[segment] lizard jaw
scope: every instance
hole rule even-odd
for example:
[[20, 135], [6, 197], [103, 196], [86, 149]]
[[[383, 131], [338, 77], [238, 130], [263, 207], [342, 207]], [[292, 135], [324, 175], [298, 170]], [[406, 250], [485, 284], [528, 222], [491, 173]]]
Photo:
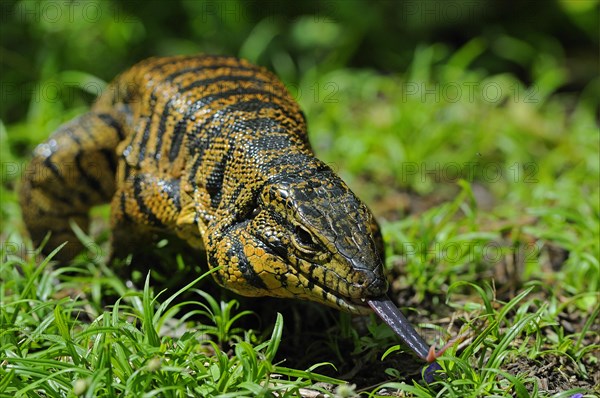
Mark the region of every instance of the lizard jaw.
[[371, 309], [370, 309], [366, 299], [357, 299], [343, 296], [336, 292], [333, 292], [329, 289], [314, 281], [309, 280], [303, 273], [298, 273], [297, 277], [301, 285], [305, 287], [311, 294], [305, 296], [305, 298], [334, 308], [341, 309], [354, 314], [365, 315], [371, 313]]

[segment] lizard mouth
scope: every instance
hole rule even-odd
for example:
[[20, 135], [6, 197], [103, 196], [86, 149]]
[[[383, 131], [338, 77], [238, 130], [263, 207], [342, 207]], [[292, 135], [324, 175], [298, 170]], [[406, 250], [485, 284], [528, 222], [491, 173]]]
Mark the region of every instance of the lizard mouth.
[[305, 274], [299, 273], [298, 276], [301, 283], [307, 288], [311, 287], [311, 300], [315, 301], [356, 314], [366, 315], [374, 311], [380, 319], [388, 325], [400, 338], [406, 346], [420, 358], [427, 361], [429, 351], [429, 347], [424, 340], [393, 302], [385, 295], [380, 297], [372, 298], [353, 298], [341, 295], [339, 292], [333, 291], [317, 282], [310, 281]]
[[[396, 333], [407, 347], [411, 349], [418, 357], [428, 362], [429, 347], [424, 340], [393, 302], [384, 293], [375, 297], [352, 297], [345, 295], [338, 291], [330, 288], [317, 280], [309, 274], [302, 271], [302, 267], [293, 267], [298, 281], [298, 286], [304, 287], [305, 291], [304, 298], [313, 301], [346, 311], [352, 313], [362, 315], [368, 315], [372, 311]], [[336, 274], [336, 277], [343, 281], [345, 280]]]
[[310, 293], [309, 299], [336, 308], [345, 310], [351, 313], [365, 315], [371, 312], [367, 299], [355, 298], [344, 295], [337, 291], [336, 291], [313, 279], [309, 279], [307, 275], [302, 272], [298, 272], [297, 276], [300, 282]]

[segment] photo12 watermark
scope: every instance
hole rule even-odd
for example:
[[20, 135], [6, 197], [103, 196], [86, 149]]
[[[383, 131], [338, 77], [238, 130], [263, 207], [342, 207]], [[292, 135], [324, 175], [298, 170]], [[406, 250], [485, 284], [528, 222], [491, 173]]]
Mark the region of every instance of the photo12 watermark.
[[[60, 249], [59, 255], [63, 258], [78, 258], [85, 262], [100, 262], [107, 258], [107, 252], [98, 244], [94, 242], [88, 242], [84, 244], [82, 251], [81, 246], [71, 245], [67, 244]], [[6, 261], [11, 258], [30, 259], [38, 263], [42, 262], [46, 256], [40, 253], [40, 249], [32, 247], [22, 242], [8, 240], [0, 242], [0, 252], [3, 257], [0, 261]]]
[[473, 21], [479, 21], [489, 15], [489, 4], [482, 0], [450, 1], [438, 0], [409, 0], [407, 1], [398, 1], [395, 7], [399, 10], [400, 20], [404, 23], [417, 23], [421, 24], [430, 23], [453, 23]]
[[[129, 14], [123, 11], [123, 7], [127, 1], [121, 2], [120, 7], [116, 7], [112, 2], [97, 1], [59, 0], [48, 0], [44, 1], [30, 0], [26, 0], [13, 3], [4, 1], [0, 8], [0, 21], [7, 22], [10, 18], [21, 23], [51, 24], [83, 22], [90, 24], [96, 24], [107, 18], [118, 23], [138, 23], [137, 19]], [[137, 4], [130, 1], [132, 5]]]
[[472, 162], [403, 162], [400, 166], [400, 172], [398, 177], [402, 183], [407, 183], [413, 181], [439, 183], [455, 183], [461, 180], [465, 180], [469, 182], [479, 181], [489, 183], [493, 183], [501, 181], [506, 181], [517, 183], [533, 184], [539, 182], [537, 175], [539, 168], [538, 164], [534, 162], [529, 162], [521, 163], [517, 162], [507, 165], [503, 163], [483, 162]]
[[[212, 20], [218, 20], [222, 21], [256, 23], [258, 16], [253, 14], [252, 10], [260, 10], [261, 12], [259, 16], [271, 22], [278, 20], [282, 20], [287, 15], [309, 15], [313, 23], [331, 23], [337, 20], [336, 15], [338, 15], [340, 7], [344, 7], [345, 0], [317, 0], [305, 2], [282, 2], [278, 0], [249, 0], [240, 2], [235, 0], [206, 0], [197, 3], [196, 14], [202, 23], [207, 23]], [[293, 21], [285, 21], [289, 23]]]
[[[34, 103], [53, 103], [72, 102], [78, 94], [84, 92], [95, 98], [108, 94], [113, 102], [119, 102], [134, 103], [142, 99], [129, 94], [138, 91], [134, 83], [121, 81], [108, 84], [98, 81], [92, 80], [84, 82], [72, 81], [61, 81], [54, 80], [41, 83], [34, 83], [17, 85], [11, 82], [0, 82], [0, 99], [4, 101], [16, 97]], [[339, 103], [339, 85], [334, 81], [308, 83], [304, 84], [288, 83], [283, 85], [293, 100], [297, 101], [304, 100], [316, 103]], [[231, 97], [239, 96], [241, 100], [247, 95], [246, 90], [255, 89], [254, 83], [246, 82], [225, 81], [221, 82], [216, 81], [204, 86], [195, 87], [193, 91], [188, 91], [189, 96], [200, 97], [218, 93], [230, 93]], [[280, 84], [264, 82], [260, 84], [260, 91], [267, 101], [282, 95], [282, 90]]]
[[80, 82], [70, 81], [47, 81], [43, 83], [31, 83], [18, 85], [12, 82], [0, 82], [0, 100], [5, 101], [11, 98], [18, 98], [35, 103], [54, 103], [69, 102], [73, 101], [78, 92], [86, 92], [94, 97], [98, 97], [107, 89], [104, 83], [97, 81]]
[[537, 86], [532, 86], [526, 89], [516, 83], [507, 85], [492, 81], [485, 81], [481, 82], [473, 81], [469, 81], [438, 83], [434, 83], [418, 81], [408, 81], [401, 84], [400, 88], [402, 95], [402, 102], [418, 101], [424, 103], [430, 102], [435, 103], [445, 102], [448, 103], [474, 103], [478, 100], [492, 104], [499, 104], [507, 98], [516, 103], [539, 103], [539, 98], [537, 97], [538, 91]]
[[[47, 153], [46, 161], [42, 162], [32, 162], [18, 161], [0, 162], [0, 180], [3, 185], [12, 181], [34, 181], [45, 186], [57, 183], [64, 184], [65, 181], [72, 182], [78, 181], [82, 179], [89, 180], [101, 181], [105, 179], [114, 179], [114, 175], [105, 163], [97, 163], [83, 157], [78, 157], [77, 160], [69, 162], [53, 162], [50, 157], [51, 153]], [[49, 140], [50, 144], [46, 142], [38, 145], [34, 152], [42, 152], [49, 149], [52, 143], [52, 139]]]
[[399, 254], [394, 256], [404, 263], [416, 258], [420, 262], [446, 263], [449, 264], [481, 262], [492, 265], [500, 264], [504, 263], [507, 256], [518, 257], [525, 264], [537, 262], [541, 252], [541, 248], [536, 242], [524, 243], [520, 243], [517, 245], [507, 245], [494, 241], [483, 242], [479, 241], [457, 241], [453, 242], [436, 242], [432, 244], [426, 244], [422, 242], [402, 242], [396, 245], [395, 249]]

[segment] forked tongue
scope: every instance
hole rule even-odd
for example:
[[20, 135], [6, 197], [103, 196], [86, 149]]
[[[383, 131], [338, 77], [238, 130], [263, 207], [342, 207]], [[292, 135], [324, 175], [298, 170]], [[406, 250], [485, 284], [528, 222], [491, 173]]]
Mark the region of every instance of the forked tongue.
[[368, 299], [367, 302], [369, 305], [382, 320], [391, 327], [394, 332], [399, 336], [406, 346], [407, 346], [422, 359], [429, 362], [428, 357], [429, 347], [418, 333], [406, 318], [389, 298], [384, 296], [373, 299]]

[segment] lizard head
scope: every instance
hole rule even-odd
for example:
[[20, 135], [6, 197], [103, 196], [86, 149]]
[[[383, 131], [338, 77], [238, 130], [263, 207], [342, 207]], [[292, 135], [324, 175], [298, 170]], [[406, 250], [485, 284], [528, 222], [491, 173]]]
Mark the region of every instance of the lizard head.
[[330, 168], [322, 164], [318, 168], [297, 173], [284, 173], [271, 178], [264, 185], [248, 216], [233, 226], [221, 240], [221, 259], [213, 265], [225, 265], [215, 276], [219, 283], [229, 289], [246, 296], [271, 296], [303, 299], [321, 303], [355, 313], [369, 313], [368, 298], [384, 296], [387, 291], [387, 283], [383, 273], [383, 246], [380, 232], [371, 212]]

